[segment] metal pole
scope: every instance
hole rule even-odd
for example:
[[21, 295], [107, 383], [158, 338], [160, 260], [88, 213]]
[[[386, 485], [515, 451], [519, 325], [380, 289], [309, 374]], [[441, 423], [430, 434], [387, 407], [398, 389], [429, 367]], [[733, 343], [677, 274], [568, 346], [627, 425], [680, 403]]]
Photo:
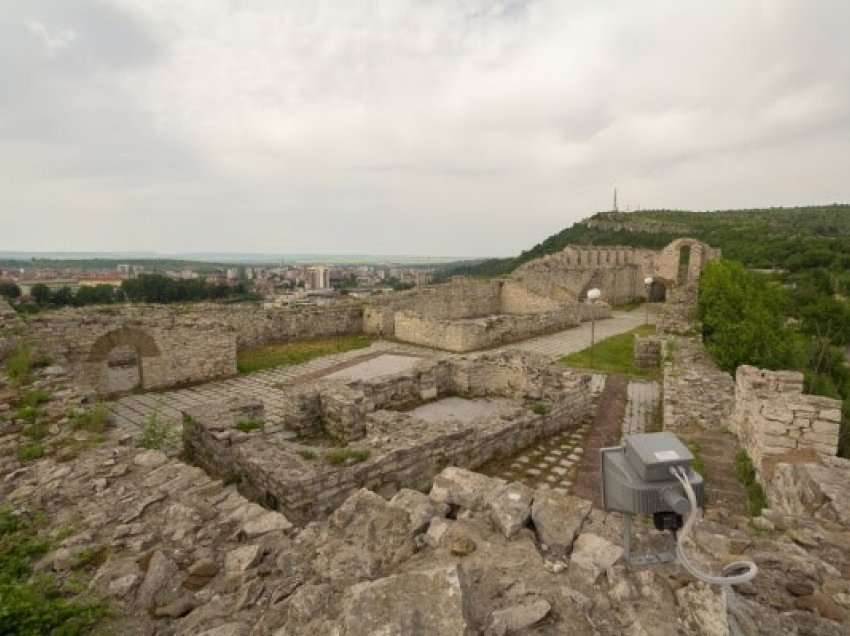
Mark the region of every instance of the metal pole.
[[592, 301], [590, 302], [591, 312], [591, 337], [590, 360], [590, 366], [593, 367], [594, 365], [594, 354], [595, 332], [595, 317], [594, 304], [596, 304]]
[[651, 287], [647, 286], [647, 294], [645, 304], [645, 325], [648, 325], [648, 320], [649, 306], [650, 298], [649, 296], [650, 292], [650, 288]]

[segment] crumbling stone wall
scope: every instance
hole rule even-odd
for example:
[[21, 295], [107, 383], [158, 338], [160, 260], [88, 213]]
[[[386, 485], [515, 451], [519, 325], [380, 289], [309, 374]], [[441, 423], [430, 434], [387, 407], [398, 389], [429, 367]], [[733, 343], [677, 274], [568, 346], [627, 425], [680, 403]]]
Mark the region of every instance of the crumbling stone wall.
[[660, 367], [662, 354], [663, 342], [660, 338], [651, 336], [645, 337], [638, 337], [635, 339], [634, 354], [634, 363], [637, 368], [656, 368]]
[[666, 340], [663, 365], [663, 429], [675, 432], [680, 429], [696, 426], [708, 430], [725, 430], [730, 429], [735, 401], [735, 390], [733, 378], [718, 367], [698, 339], [672, 336]]
[[17, 345], [18, 337], [23, 331], [24, 326], [17, 313], [5, 300], [0, 299], [0, 363], [14, 351]]
[[[221, 411], [233, 411], [232, 406], [204, 405], [186, 411], [184, 434], [185, 449], [191, 458], [212, 474], [239, 478], [240, 492], [264, 505], [284, 512], [290, 519], [303, 523], [330, 512], [357, 488], [366, 487], [388, 496], [402, 488], [426, 489], [434, 475], [447, 465], [476, 467], [495, 457], [506, 457], [544, 436], [578, 425], [591, 409], [589, 376], [567, 370], [538, 356], [514, 352], [469, 358], [426, 361], [410, 371], [373, 380], [348, 383], [344, 388], [337, 382], [319, 382], [312, 386], [297, 388], [287, 393], [287, 401], [307, 406], [300, 414], [296, 407], [279, 427], [246, 433], [234, 428], [235, 418]], [[513, 417], [483, 417], [467, 423], [452, 418], [439, 422], [428, 422], [387, 407], [403, 408], [430, 398], [451, 395], [474, 397], [502, 397], [517, 400]], [[343, 437], [351, 449], [369, 452], [367, 460], [355, 464], [331, 465], [322, 460], [322, 449], [302, 439], [324, 432]], [[529, 410], [528, 401], [547, 403], [546, 413]]]
[[395, 314], [394, 329], [396, 337], [402, 341], [454, 352], [466, 352], [480, 350], [525, 339], [548, 332], [570, 328], [579, 325], [574, 308], [564, 308], [560, 310], [535, 314], [513, 315], [497, 315], [480, 318], [457, 320], [448, 320], [436, 319], [410, 312], [399, 312]]
[[[701, 271], [709, 261], [720, 257], [720, 251], [694, 239], [684, 238], [673, 241], [661, 251], [626, 247], [568, 246], [558, 253], [548, 255], [524, 264], [513, 273], [512, 277], [537, 294], [565, 301], [585, 298], [588, 289], [595, 287], [600, 289], [604, 300], [612, 304], [622, 304], [646, 298], [645, 277], [650, 276], [666, 287], [668, 295], [677, 287], [695, 283], [699, 278]], [[689, 250], [687, 266], [682, 272], [684, 279], [680, 280], [680, 267], [683, 257], [682, 249]]]
[[803, 394], [803, 374], [795, 371], [767, 371], [743, 364], [736, 371], [734, 427], [742, 446], [746, 449], [763, 479], [769, 480], [775, 464], [801, 458], [836, 456], [841, 418], [841, 401], [831, 398]]

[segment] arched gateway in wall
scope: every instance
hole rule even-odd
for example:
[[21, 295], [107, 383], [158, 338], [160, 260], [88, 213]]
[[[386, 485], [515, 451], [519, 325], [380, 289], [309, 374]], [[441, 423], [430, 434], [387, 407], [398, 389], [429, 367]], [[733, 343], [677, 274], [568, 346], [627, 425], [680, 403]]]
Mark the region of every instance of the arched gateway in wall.
[[159, 356], [161, 352], [153, 337], [144, 330], [128, 327], [122, 327], [100, 336], [92, 345], [87, 362], [97, 370], [97, 387], [99, 392], [106, 394], [115, 394], [128, 392], [140, 388], [144, 388], [144, 377], [143, 358]]

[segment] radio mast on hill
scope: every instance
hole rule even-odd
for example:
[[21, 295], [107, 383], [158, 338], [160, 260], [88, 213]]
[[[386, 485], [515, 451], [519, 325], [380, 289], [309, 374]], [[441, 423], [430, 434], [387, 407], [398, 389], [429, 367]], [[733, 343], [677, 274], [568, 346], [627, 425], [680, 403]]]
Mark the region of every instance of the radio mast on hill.
[[616, 212], [618, 211], [617, 190], [615, 186], [614, 190], [613, 199], [613, 211]]

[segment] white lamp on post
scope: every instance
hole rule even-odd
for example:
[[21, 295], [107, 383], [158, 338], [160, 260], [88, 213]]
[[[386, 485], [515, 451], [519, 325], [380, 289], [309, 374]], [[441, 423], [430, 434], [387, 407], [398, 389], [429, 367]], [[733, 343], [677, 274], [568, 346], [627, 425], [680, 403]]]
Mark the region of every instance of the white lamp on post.
[[590, 306], [591, 322], [591, 337], [590, 360], [591, 367], [593, 367], [593, 359], [594, 353], [593, 349], [595, 342], [595, 316], [594, 305], [601, 295], [601, 291], [597, 288], [591, 288], [587, 293], [587, 299]]
[[652, 276], [648, 276], [644, 279], [644, 283], [646, 287], [645, 317], [645, 324], [648, 324], [648, 317], [650, 297], [651, 286], [654, 280]]

